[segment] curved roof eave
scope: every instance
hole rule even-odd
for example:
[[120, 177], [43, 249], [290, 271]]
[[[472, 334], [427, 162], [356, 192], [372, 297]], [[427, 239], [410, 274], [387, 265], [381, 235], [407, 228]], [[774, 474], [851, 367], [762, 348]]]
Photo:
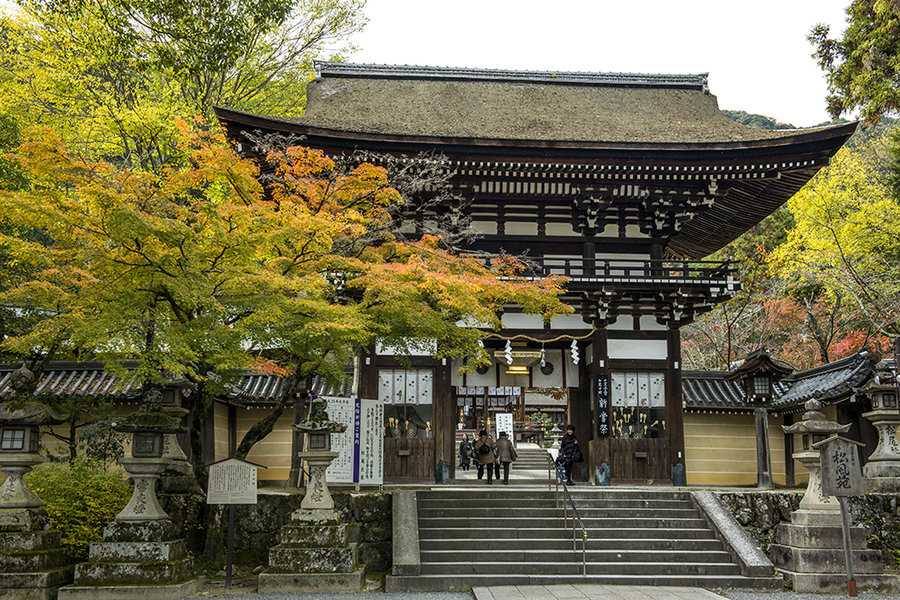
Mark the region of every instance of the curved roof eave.
[[417, 151], [423, 148], [441, 148], [452, 155], [457, 148], [460, 152], [469, 152], [474, 148], [498, 154], [520, 155], [530, 150], [542, 152], [555, 151], [565, 155], [566, 151], [618, 154], [640, 152], [668, 154], [711, 153], [751, 151], [775, 151], [824, 143], [829, 146], [836, 142], [836, 149], [857, 129], [858, 122], [845, 123], [810, 129], [797, 129], [795, 134], [789, 134], [779, 137], [737, 141], [699, 142], [622, 142], [508, 139], [496, 138], [470, 138], [406, 135], [330, 129], [311, 126], [285, 119], [216, 107], [215, 112], [220, 121], [250, 128], [313, 137], [348, 146], [361, 142], [377, 142], [399, 151], [406, 147]]

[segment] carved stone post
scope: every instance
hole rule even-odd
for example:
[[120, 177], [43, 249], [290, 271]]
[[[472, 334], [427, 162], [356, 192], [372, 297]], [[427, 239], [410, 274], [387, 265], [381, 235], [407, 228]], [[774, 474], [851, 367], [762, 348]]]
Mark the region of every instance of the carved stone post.
[[870, 403], [872, 410], [861, 415], [874, 425], [879, 435], [878, 445], [863, 468], [863, 472], [867, 491], [875, 493], [893, 493], [900, 492], [900, 441], [896, 432], [900, 424], [900, 414], [898, 410], [897, 389], [894, 382], [895, 377], [883, 361], [876, 366], [876, 374], [866, 385], [855, 390], [857, 394], [864, 395]]

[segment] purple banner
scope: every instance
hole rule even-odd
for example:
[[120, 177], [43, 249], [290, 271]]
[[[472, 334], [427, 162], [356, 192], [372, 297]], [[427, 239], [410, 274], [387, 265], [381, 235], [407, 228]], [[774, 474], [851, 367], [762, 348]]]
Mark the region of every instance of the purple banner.
[[353, 483], [360, 483], [360, 457], [361, 435], [361, 425], [362, 415], [360, 398], [356, 398], [354, 404], [354, 416], [353, 461]]

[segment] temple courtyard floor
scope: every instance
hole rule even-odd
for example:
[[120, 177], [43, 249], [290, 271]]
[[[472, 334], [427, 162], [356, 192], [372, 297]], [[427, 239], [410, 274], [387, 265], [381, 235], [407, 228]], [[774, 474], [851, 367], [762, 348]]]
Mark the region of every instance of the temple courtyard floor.
[[[380, 592], [344, 593], [303, 593], [259, 594], [240, 591], [225, 595], [218, 595], [212, 590], [190, 600], [440, 600], [718, 600], [832, 600], [849, 597], [845, 595], [805, 594], [790, 592], [770, 592], [733, 590], [717, 593], [699, 588], [680, 587], [624, 586], [598, 585], [566, 585], [551, 586], [504, 586], [475, 588], [472, 593], [445, 592], [385, 593]], [[900, 595], [861, 592], [858, 597], [862, 600], [900, 600]]]

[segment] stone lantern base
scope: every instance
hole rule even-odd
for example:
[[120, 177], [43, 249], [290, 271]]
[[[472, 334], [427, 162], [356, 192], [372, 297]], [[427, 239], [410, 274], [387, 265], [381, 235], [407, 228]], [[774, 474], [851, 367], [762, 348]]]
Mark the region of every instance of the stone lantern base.
[[200, 581], [193, 576], [193, 559], [187, 556], [184, 539], [179, 538], [174, 524], [158, 504], [155, 491], [157, 480], [168, 464], [169, 460], [157, 458], [124, 458], [119, 461], [129, 472], [135, 485], [129, 502], [112, 523], [104, 528], [102, 541], [90, 544], [89, 561], [76, 565], [74, 585], [59, 589], [59, 600], [117, 600], [125, 598], [138, 597], [144, 600], [169, 600], [186, 596], [198, 591]]
[[281, 529], [281, 543], [269, 551], [269, 568], [259, 575], [258, 593], [299, 592], [361, 592], [365, 581], [365, 568], [358, 564], [356, 528], [340, 523], [333, 511], [301, 510], [295, 511], [290, 523]]
[[73, 577], [73, 566], [70, 559], [61, 548], [61, 531], [49, 529], [50, 523], [45, 511], [39, 508], [16, 508], [12, 509], [0, 509], [0, 598], [14, 600], [54, 600], [57, 596], [57, 590], [62, 586], [71, 582]]
[[[782, 573], [786, 580], [790, 580], [794, 591], [804, 593], [841, 593], [847, 591], [846, 567], [843, 543], [843, 534], [839, 514], [819, 514], [815, 516], [798, 511], [792, 514], [792, 524], [781, 524], [778, 531], [778, 544], [769, 545], [769, 554], [778, 571]], [[857, 586], [860, 591], [893, 592], [897, 590], [897, 577], [883, 574], [882, 554], [879, 550], [866, 549], [866, 533], [863, 527], [855, 526], [850, 528], [854, 575]]]
[[103, 530], [103, 541], [91, 543], [89, 553], [89, 561], [76, 565], [74, 585], [64, 587], [59, 590], [59, 600], [120, 600], [126, 598], [140, 598], [144, 600], [170, 600], [187, 596], [199, 591], [200, 582], [193, 577], [193, 559], [187, 556], [184, 540], [177, 538], [174, 524], [166, 519], [151, 521], [114, 521]]

